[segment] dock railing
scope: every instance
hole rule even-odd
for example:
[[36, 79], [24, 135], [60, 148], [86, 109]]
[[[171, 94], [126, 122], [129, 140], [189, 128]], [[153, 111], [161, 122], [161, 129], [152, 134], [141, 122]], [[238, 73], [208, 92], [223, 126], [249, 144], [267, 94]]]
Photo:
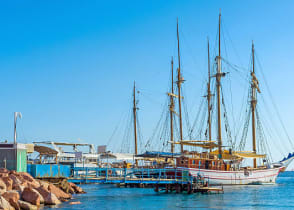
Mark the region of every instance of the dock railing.
[[73, 167], [72, 170], [72, 177], [69, 178], [69, 181], [80, 183], [131, 183], [154, 184], [159, 184], [180, 183], [184, 184], [193, 182], [193, 176], [188, 172], [190, 171], [180, 168], [163, 168], [159, 169], [143, 168], [101, 168]]

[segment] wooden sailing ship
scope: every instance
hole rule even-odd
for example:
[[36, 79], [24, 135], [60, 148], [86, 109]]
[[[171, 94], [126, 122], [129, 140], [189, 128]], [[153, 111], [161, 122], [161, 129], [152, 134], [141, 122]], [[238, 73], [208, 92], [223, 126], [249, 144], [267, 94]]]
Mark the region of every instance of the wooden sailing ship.
[[[178, 65], [177, 72], [177, 79], [176, 83], [178, 88], [177, 95], [174, 93], [173, 78], [173, 59], [171, 63], [172, 67], [172, 84], [171, 92], [169, 93], [170, 99], [169, 109], [170, 113], [170, 135], [171, 153], [174, 153], [174, 145], [180, 145], [182, 155], [176, 158], [176, 167], [185, 170], [189, 170], [190, 175], [195, 176], [200, 176], [209, 179], [210, 183], [221, 184], [256, 184], [275, 183], [279, 173], [284, 170], [293, 159], [293, 155], [277, 164], [267, 163], [265, 154], [257, 154], [256, 143], [256, 115], [257, 93], [260, 93], [259, 84], [258, 80], [255, 74], [255, 66], [254, 45], [252, 42], [252, 62], [250, 94], [250, 102], [252, 133], [252, 151], [243, 151], [231, 149], [225, 150], [222, 141], [222, 136], [221, 91], [221, 79], [227, 74], [222, 71], [221, 42], [221, 13], [219, 17], [218, 44], [218, 54], [215, 59], [216, 61], [217, 70], [215, 75], [210, 75], [210, 68], [209, 41], [208, 44], [208, 75], [207, 92], [206, 96], [208, 108], [208, 140], [183, 140], [182, 114], [181, 99], [181, 85], [184, 80], [181, 73], [180, 49], [178, 23], [177, 24]], [[211, 78], [215, 78], [216, 82], [217, 117], [216, 121], [217, 135], [217, 141], [212, 140], [211, 109], [211, 97], [213, 96], [211, 92]], [[173, 132], [173, 115], [176, 114], [179, 118], [179, 126], [180, 140], [175, 142]], [[202, 152], [192, 151], [185, 151], [184, 146], [200, 147], [207, 151]], [[241, 163], [248, 158], [253, 160], [252, 166], [248, 167], [241, 167]], [[175, 104], [173, 99], [178, 98], [178, 108], [179, 114], [175, 113]], [[257, 162], [258, 157], [262, 159], [262, 164], [258, 167]]]

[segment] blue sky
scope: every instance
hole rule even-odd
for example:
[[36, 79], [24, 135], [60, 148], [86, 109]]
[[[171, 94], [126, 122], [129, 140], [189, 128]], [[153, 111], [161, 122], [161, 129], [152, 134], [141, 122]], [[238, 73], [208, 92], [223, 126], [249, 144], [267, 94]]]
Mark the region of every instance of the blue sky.
[[[108, 141], [120, 119], [123, 129], [124, 119], [130, 109], [132, 85], [135, 79], [140, 90], [139, 113], [144, 141], [151, 136], [165, 102], [170, 72], [170, 57], [176, 55], [176, 19], [179, 18], [181, 42], [181, 50], [183, 74], [186, 80], [185, 88], [188, 106], [191, 110], [191, 118], [199, 103], [204, 89], [207, 65], [206, 40], [209, 35], [213, 51], [217, 29], [219, 8], [222, 12], [226, 51], [229, 60], [234, 64], [248, 68], [252, 40], [254, 40], [258, 57], [290, 137], [294, 139], [293, 122], [293, 80], [294, 34], [293, 23], [294, 17], [292, 1], [160, 1], [26, 1], [2, 2], [0, 9], [0, 100], [0, 140], [13, 140], [13, 111], [23, 112], [23, 119], [19, 121], [19, 141], [24, 142], [47, 140], [72, 141], [80, 140], [98, 145]], [[232, 73], [230, 79], [238, 101], [246, 83]], [[118, 134], [113, 141], [120, 145], [122, 137]], [[239, 109], [242, 102], [234, 102], [235, 110]], [[279, 158], [282, 154], [274, 152]], [[264, 98], [269, 99], [267, 94]]]

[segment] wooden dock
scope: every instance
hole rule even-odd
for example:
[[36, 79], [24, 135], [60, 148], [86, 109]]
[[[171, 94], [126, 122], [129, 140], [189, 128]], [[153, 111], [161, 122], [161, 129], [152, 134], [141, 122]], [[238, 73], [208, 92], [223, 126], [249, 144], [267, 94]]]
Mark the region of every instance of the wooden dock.
[[204, 194], [204, 193], [208, 194], [215, 193], [219, 194], [220, 193], [224, 193], [223, 187], [222, 186], [216, 187], [210, 187], [207, 182], [203, 182], [201, 181], [199, 182], [194, 180], [193, 182], [185, 183], [181, 183], [161, 184], [155, 184], [154, 189], [155, 192], [159, 192], [172, 193], [172, 192], [179, 193], [185, 193], [189, 194], [196, 193], [200, 193]]
[[110, 184], [115, 184], [119, 187], [135, 187], [140, 188], [149, 187], [153, 188], [157, 192], [174, 192], [178, 193], [187, 192], [188, 194], [195, 193], [223, 193], [223, 187], [210, 187], [208, 182], [200, 177], [197, 178], [190, 175], [189, 172], [182, 169], [174, 168], [166, 169], [168, 168], [160, 169], [138, 168], [73, 168], [73, 176], [68, 178], [68, 181], [71, 182], [81, 184], [99, 183]]

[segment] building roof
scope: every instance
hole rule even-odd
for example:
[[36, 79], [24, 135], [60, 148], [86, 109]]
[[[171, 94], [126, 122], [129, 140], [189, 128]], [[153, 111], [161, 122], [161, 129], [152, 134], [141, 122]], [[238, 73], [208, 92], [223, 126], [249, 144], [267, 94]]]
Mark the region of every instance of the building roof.
[[34, 150], [38, 152], [39, 153], [41, 154], [39, 155], [57, 155], [58, 153], [57, 151], [51, 148], [44, 146], [34, 146]]

